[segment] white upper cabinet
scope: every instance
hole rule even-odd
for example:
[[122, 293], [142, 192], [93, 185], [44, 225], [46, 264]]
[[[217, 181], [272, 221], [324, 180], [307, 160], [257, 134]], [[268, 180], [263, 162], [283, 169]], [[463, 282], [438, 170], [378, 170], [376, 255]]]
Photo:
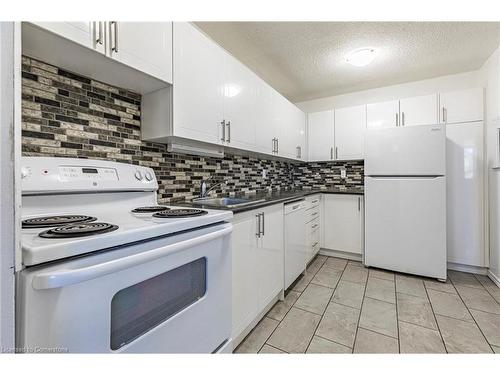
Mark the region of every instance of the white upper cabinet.
[[444, 93], [440, 93], [439, 102], [440, 102], [439, 113], [440, 123], [445, 124], [468, 122], [479, 121], [483, 120], [484, 107], [483, 106], [483, 88], [474, 88]]
[[262, 80], [257, 83], [256, 108], [258, 108], [252, 116], [255, 120], [256, 132], [256, 151], [268, 154], [275, 154], [276, 140], [279, 135], [279, 114], [275, 106], [279, 99], [279, 94]]
[[225, 77], [224, 70], [226, 54], [222, 49], [194, 27], [187, 23], [174, 23], [173, 42], [174, 70], [173, 83], [173, 135], [199, 141], [215, 144], [222, 144], [224, 140], [224, 91]]
[[104, 53], [105, 29], [104, 21], [97, 22], [87, 21], [82, 21], [80, 22], [32, 22], [33, 24], [81, 45], [90, 48], [100, 47], [99, 50]]
[[36, 22], [35, 25], [81, 45], [90, 48], [139, 71], [166, 82], [172, 83], [172, 22], [127, 22], [105, 21], [91, 21], [89, 22]]
[[382, 128], [398, 126], [399, 122], [399, 100], [394, 100], [385, 102], [375, 103], [368, 104], [366, 108], [367, 123], [367, 127], [374, 128]]
[[334, 110], [329, 110], [327, 111], [317, 112], [308, 114], [308, 149], [309, 161], [322, 161], [334, 159], [334, 149], [335, 145], [334, 138]]
[[305, 129], [305, 114], [298, 108], [283, 97], [281, 97], [277, 102], [279, 129], [280, 128], [277, 146], [277, 155], [298, 160], [306, 159], [306, 151], [305, 142], [306, 138]]
[[366, 126], [366, 105], [357, 106], [335, 109], [335, 148], [334, 157], [339, 160], [362, 159], [364, 156], [364, 137]]
[[107, 31], [108, 41], [107, 45], [108, 55], [114, 59], [143, 72], [167, 82], [172, 83], [172, 22], [133, 22], [109, 21], [107, 24]]
[[401, 99], [400, 102], [400, 126], [430, 125], [437, 124], [438, 122], [438, 116], [437, 112], [438, 106], [438, 97], [436, 93], [431, 95], [427, 95]]
[[225, 135], [225, 141], [228, 146], [244, 149], [251, 150], [255, 147], [256, 141], [256, 112], [260, 109], [257, 107], [258, 77], [245, 66], [229, 54], [226, 54], [224, 94], [224, 124], [226, 128]]

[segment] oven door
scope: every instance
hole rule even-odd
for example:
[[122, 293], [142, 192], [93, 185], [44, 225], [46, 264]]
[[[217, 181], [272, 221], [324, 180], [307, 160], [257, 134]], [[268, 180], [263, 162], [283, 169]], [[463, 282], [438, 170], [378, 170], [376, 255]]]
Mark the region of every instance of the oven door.
[[18, 324], [17, 345], [21, 350], [31, 352], [124, 352], [147, 353], [212, 353], [224, 346], [230, 336], [231, 326], [231, 263], [230, 242], [231, 224], [223, 223], [218, 225], [131, 245], [44, 267], [32, 267], [21, 272], [18, 281]]

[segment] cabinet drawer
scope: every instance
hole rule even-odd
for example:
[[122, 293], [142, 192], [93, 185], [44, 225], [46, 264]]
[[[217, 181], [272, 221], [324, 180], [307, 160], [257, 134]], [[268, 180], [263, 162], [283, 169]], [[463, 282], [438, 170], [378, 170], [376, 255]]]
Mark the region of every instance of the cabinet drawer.
[[306, 211], [306, 223], [312, 222], [311, 221], [319, 218], [319, 206]]
[[308, 232], [311, 233], [312, 233], [317, 230], [319, 230], [319, 217], [317, 217], [313, 219], [308, 223], [307, 224]]
[[321, 196], [319, 195], [313, 195], [315, 196], [306, 197], [306, 210], [310, 210], [316, 207], [319, 207]]
[[310, 246], [313, 248], [319, 246], [320, 238], [320, 233], [319, 229], [316, 229], [315, 231], [310, 234]]

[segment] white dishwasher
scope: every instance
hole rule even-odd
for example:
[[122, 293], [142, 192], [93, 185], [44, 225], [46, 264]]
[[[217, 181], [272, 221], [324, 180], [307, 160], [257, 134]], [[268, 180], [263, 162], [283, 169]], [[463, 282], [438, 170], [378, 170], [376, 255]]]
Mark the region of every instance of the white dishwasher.
[[305, 202], [302, 198], [302, 200], [288, 203], [284, 205], [285, 239], [285, 261], [284, 284], [285, 290], [289, 287], [306, 268], [307, 256], [306, 231], [306, 223]]

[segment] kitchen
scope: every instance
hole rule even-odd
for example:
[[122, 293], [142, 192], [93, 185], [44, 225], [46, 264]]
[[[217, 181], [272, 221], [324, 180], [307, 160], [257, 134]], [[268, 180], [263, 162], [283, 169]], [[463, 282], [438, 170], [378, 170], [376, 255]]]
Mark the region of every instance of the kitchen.
[[[2, 255], [14, 287], [1, 295], [3, 306], [12, 305], [9, 339], [9, 314], [2, 314], [2, 339], [18, 352], [121, 353], [421, 353], [496, 353], [500, 351], [500, 252], [498, 234], [498, 185], [500, 125], [500, 22], [419, 23], [391, 22], [133, 22], [123, 21], [45, 22], [2, 22], [2, 72], [2, 88], [9, 76], [13, 94], [2, 96], [2, 116], [11, 116], [14, 159], [8, 164], [16, 187], [1, 198], [17, 227], [9, 241], [20, 240], [12, 254]], [[333, 62], [310, 65], [326, 53]]]

